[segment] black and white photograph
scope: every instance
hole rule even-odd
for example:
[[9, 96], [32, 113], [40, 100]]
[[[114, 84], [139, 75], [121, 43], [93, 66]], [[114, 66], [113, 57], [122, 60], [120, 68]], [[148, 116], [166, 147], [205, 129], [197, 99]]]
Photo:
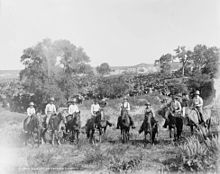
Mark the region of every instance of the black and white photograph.
[[215, 174], [220, 173], [220, 140], [218, 136], [220, 129], [220, 61], [220, 0], [215, 0], [0, 0], [0, 133], [0, 174], [149, 174], [190, 173]]

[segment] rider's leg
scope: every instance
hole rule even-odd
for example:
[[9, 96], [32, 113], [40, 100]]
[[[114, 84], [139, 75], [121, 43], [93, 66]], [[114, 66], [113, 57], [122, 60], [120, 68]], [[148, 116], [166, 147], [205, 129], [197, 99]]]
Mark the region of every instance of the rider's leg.
[[164, 122], [163, 128], [167, 128], [168, 124], [168, 122], [166, 118], [165, 120], [165, 124]]
[[121, 120], [121, 116], [118, 117], [117, 125], [116, 129], [119, 129]]
[[163, 128], [167, 128], [169, 121], [168, 115], [170, 114], [170, 111], [166, 111], [165, 116], [165, 122], [163, 126]]
[[48, 114], [46, 117], [46, 128], [48, 128], [49, 124], [49, 122], [51, 114]]
[[147, 122], [146, 118], [145, 118], [138, 132], [139, 132], [139, 134], [143, 132], [145, 124], [146, 120]]
[[134, 122], [131, 116], [129, 114], [130, 124], [132, 128], [135, 128], [134, 123]]

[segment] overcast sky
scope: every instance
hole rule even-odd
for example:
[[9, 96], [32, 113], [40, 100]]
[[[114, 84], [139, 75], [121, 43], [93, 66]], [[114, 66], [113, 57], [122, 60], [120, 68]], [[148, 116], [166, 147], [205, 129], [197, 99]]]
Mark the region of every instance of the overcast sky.
[[1, 60], [0, 69], [19, 69], [23, 68], [20, 62], [20, 58], [23, 49], [33, 45], [45, 38], [49, 38], [53, 40], [60, 39], [67, 39], [77, 46], [82, 46], [90, 58], [93, 66], [106, 62], [112, 65], [132, 65], [140, 63], [152, 63], [163, 54], [168, 53], [173, 53], [173, 50], [179, 45], [184, 45], [190, 49], [197, 44], [205, 44], [208, 46], [216, 46], [220, 47], [220, 0], [0, 0], [0, 58]]

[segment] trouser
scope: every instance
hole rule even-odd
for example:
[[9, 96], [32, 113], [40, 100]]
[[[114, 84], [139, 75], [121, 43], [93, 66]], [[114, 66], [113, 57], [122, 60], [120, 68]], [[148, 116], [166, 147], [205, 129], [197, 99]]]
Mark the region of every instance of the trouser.
[[[117, 129], [119, 129], [122, 119], [122, 116], [119, 116], [118, 118], [117, 125]], [[130, 126], [134, 127], [132, 126], [134, 126], [134, 122], [130, 115], [129, 116], [130, 122]]]
[[196, 108], [199, 113], [199, 122], [201, 123], [205, 122], [204, 118], [203, 117], [203, 113], [202, 108], [198, 107], [196, 107]]
[[52, 113], [48, 113], [46, 116], [46, 125], [48, 128], [50, 117], [51, 119]]

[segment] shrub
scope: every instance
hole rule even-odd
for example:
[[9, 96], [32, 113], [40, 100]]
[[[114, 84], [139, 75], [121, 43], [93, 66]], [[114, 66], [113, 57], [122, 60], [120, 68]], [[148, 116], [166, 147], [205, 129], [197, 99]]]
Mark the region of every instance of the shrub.
[[218, 138], [212, 137], [212, 139], [208, 139], [201, 142], [199, 140], [197, 137], [193, 136], [188, 138], [187, 139], [185, 143], [179, 146], [180, 150], [180, 159], [183, 169], [184, 169], [188, 171], [193, 171], [212, 170], [216, 168], [217, 157], [218, 151], [218, 147], [219, 145], [217, 139]]

